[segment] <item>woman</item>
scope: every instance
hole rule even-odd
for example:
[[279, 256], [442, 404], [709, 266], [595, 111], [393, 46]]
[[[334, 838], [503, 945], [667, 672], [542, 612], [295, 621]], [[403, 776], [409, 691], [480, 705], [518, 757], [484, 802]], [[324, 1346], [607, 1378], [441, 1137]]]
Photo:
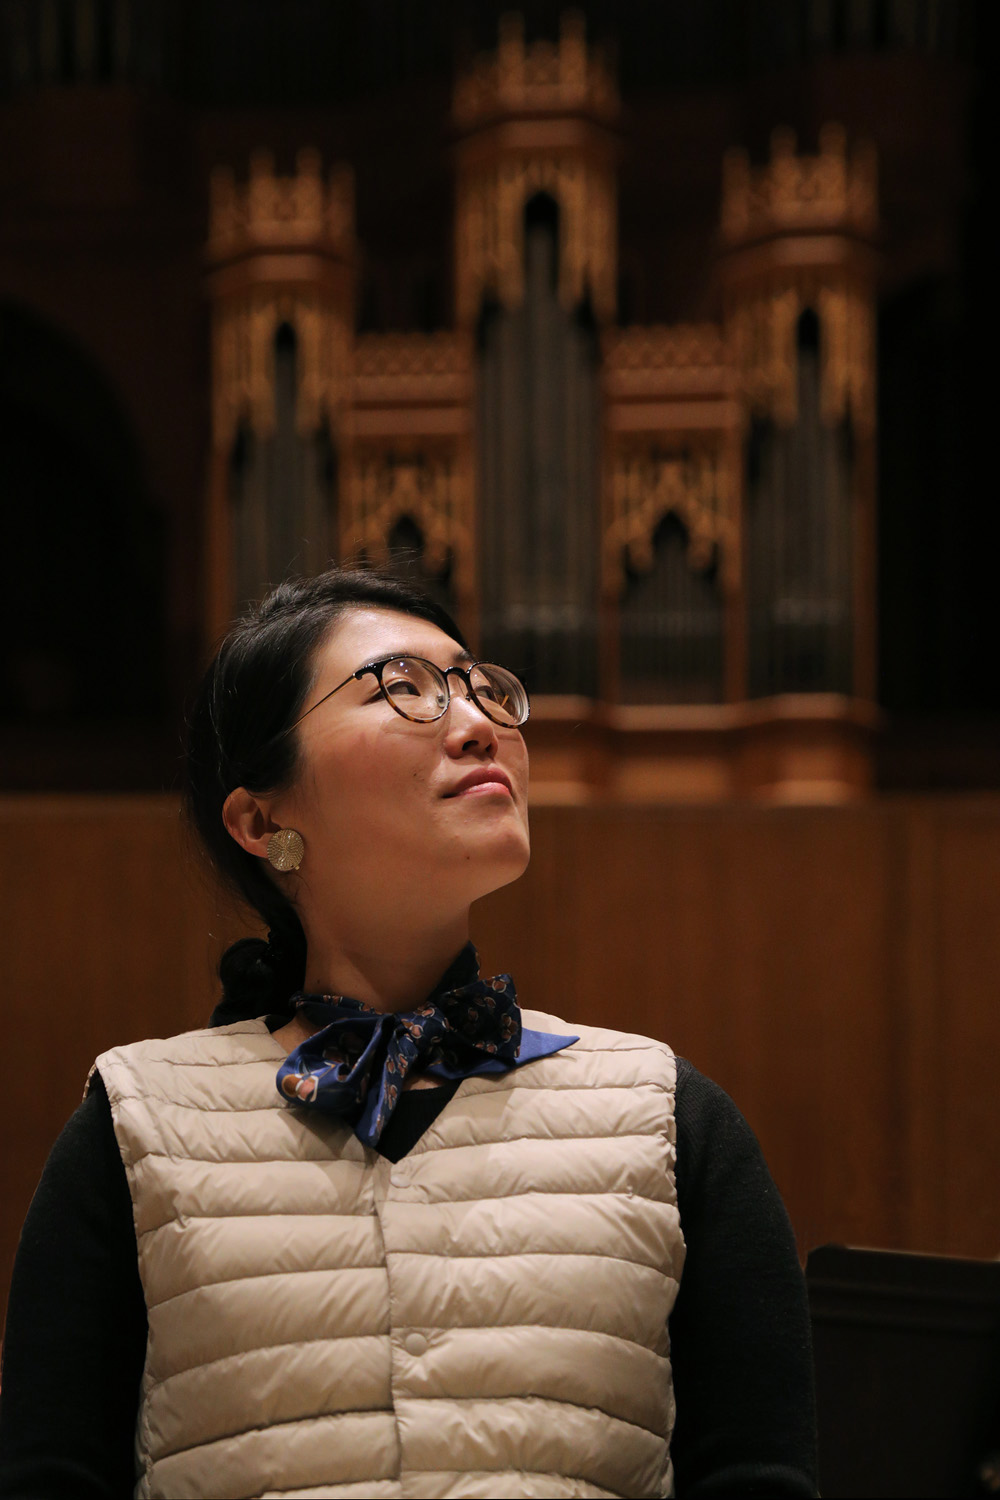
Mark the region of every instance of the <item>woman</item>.
[[467, 934], [471, 902], [521, 875], [528, 861], [526, 694], [509, 672], [476, 664], [450, 617], [420, 594], [379, 574], [339, 571], [279, 588], [231, 632], [208, 673], [191, 719], [188, 809], [220, 873], [259, 911], [270, 937], [241, 940], [222, 957], [223, 998], [207, 1031], [114, 1049], [98, 1059], [86, 1098], [55, 1146], [25, 1225], [12, 1285], [0, 1410], [0, 1495], [9, 1496], [468, 1496], [618, 1495], [815, 1494], [815, 1464], [807, 1309], [790, 1226], [751, 1131], [725, 1095], [659, 1042], [519, 1010], [509, 975], [482, 978]]

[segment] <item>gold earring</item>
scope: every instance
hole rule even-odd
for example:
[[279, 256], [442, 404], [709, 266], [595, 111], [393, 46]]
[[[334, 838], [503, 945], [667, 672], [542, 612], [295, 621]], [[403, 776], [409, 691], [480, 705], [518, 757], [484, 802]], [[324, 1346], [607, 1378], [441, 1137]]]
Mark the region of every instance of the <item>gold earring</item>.
[[277, 831], [269, 838], [267, 848], [267, 859], [276, 870], [283, 872], [299, 869], [304, 855], [304, 841], [301, 834], [293, 828], [287, 827]]

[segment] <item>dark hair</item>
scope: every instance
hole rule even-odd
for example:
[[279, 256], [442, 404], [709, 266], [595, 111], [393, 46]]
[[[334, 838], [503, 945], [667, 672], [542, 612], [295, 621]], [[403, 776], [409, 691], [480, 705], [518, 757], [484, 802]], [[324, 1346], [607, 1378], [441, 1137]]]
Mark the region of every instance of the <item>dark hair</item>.
[[446, 610], [408, 581], [380, 570], [333, 568], [311, 579], [285, 581], [233, 625], [219, 648], [198, 689], [188, 721], [186, 813], [226, 886], [257, 910], [269, 930], [267, 939], [243, 938], [226, 950], [218, 966], [224, 994], [211, 1019], [213, 1025], [289, 1010], [288, 1001], [305, 983], [306, 940], [298, 915], [262, 859], [247, 852], [228, 834], [221, 813], [227, 796], [240, 785], [261, 796], [291, 786], [297, 770], [298, 736], [286, 732], [300, 714], [313, 679], [315, 654], [338, 618], [354, 606], [375, 606], [392, 609], [431, 622], [466, 649], [464, 637]]

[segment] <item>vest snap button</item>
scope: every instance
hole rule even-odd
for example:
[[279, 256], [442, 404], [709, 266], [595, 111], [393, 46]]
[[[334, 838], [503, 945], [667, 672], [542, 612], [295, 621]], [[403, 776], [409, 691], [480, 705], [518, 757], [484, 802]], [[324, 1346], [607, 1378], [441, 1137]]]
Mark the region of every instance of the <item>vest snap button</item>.
[[425, 1353], [429, 1346], [429, 1341], [424, 1335], [418, 1332], [411, 1332], [406, 1337], [404, 1341], [404, 1345], [408, 1353], [414, 1357], [418, 1357]]

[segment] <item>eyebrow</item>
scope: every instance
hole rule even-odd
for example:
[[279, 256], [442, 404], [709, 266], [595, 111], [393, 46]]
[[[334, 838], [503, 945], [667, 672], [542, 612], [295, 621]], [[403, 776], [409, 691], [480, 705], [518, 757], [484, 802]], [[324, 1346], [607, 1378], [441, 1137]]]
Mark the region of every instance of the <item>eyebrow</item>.
[[[478, 658], [466, 648], [460, 648], [455, 655], [452, 665], [471, 665], [478, 662]], [[410, 649], [380, 654], [377, 658], [372, 658], [372, 664], [379, 661], [386, 661], [405, 656], [422, 656], [421, 652]], [[429, 660], [432, 658], [428, 657], [423, 659]]]

